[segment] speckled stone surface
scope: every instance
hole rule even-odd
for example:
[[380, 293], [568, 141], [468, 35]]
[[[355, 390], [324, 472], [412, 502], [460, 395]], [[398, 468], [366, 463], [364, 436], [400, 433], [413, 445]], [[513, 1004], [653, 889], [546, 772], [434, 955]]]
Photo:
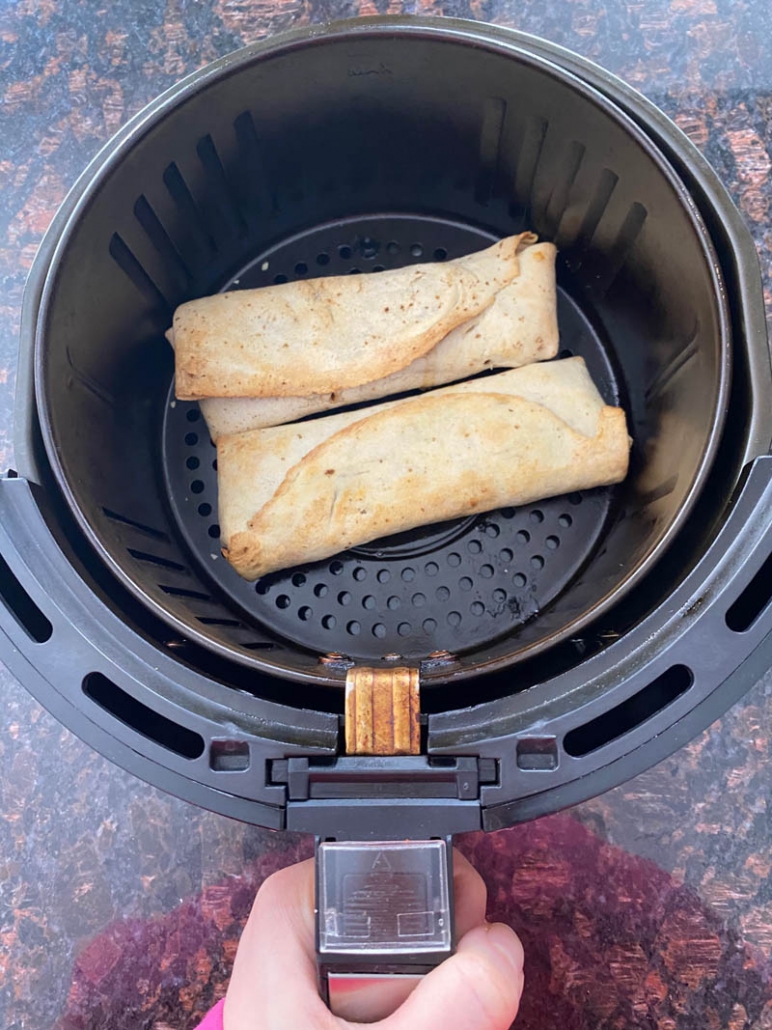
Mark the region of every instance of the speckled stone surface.
[[[12, 465], [11, 414], [22, 285], [41, 236], [68, 188], [96, 150], [123, 122], [181, 75], [241, 45], [286, 28], [360, 14], [412, 12], [479, 18], [534, 32], [592, 58], [633, 84], [668, 112], [714, 164], [751, 226], [761, 257], [768, 309], [772, 312], [770, 207], [772, 155], [772, 7], [762, 0], [429, 0], [413, 3], [396, 0], [113, 0], [108, 5], [75, 0], [0, 0], [0, 469]], [[515, 925], [525, 941], [528, 979], [519, 1027], [524, 1029], [769, 1030], [772, 1026], [772, 815], [768, 803], [772, 761], [772, 677], [694, 743], [628, 785], [566, 813], [521, 828], [461, 842], [489, 881], [492, 914]], [[8, 1030], [189, 1029], [224, 991], [239, 932], [257, 883], [272, 869], [308, 854], [308, 842], [232, 823], [164, 795], [109, 764], [64, 730], [0, 666], [0, 1024]]]

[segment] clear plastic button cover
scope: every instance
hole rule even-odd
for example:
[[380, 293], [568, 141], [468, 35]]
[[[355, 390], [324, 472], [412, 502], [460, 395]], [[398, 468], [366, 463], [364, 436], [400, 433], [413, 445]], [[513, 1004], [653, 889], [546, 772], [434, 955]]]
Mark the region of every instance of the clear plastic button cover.
[[420, 842], [332, 842], [319, 844], [318, 852], [319, 954], [347, 954], [371, 951], [394, 955], [451, 950], [451, 922], [447, 847], [444, 841]]

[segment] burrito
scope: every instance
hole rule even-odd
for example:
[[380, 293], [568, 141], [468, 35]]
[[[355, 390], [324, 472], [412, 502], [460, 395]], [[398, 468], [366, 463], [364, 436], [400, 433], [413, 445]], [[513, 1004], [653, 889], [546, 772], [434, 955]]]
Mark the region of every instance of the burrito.
[[244, 578], [252, 580], [279, 569], [323, 559], [351, 547], [426, 524], [531, 502], [570, 491], [619, 482], [627, 475], [629, 443], [623, 410], [605, 405], [580, 357], [520, 368], [404, 399], [308, 421], [222, 437], [218, 442], [219, 515], [224, 555]]
[[376, 275], [334, 277], [294, 282], [253, 290], [229, 292], [191, 301], [176, 309], [170, 338], [176, 354], [176, 392], [178, 399], [193, 400], [209, 397], [294, 397], [335, 392], [388, 376], [425, 354], [454, 329], [478, 315], [491, 304], [496, 293], [519, 274], [519, 245], [534, 238], [529, 234], [507, 238], [465, 259], [443, 263], [421, 264]]
[[458, 326], [427, 352], [391, 374], [359, 385], [324, 393], [312, 393], [305, 396], [247, 397], [213, 397], [200, 402], [212, 438], [216, 441], [220, 436], [290, 422], [320, 411], [366, 402], [417, 389], [425, 389], [467, 378], [489, 368], [512, 368], [555, 357], [558, 347], [555, 275], [555, 246], [547, 243], [537, 244], [532, 234], [523, 234], [518, 243], [519, 272], [514, 279], [496, 293], [491, 304], [481, 314]]

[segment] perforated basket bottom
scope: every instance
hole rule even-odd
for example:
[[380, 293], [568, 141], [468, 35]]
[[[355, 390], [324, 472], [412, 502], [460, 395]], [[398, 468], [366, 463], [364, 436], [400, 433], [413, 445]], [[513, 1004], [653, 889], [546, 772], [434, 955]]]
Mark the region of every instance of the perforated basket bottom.
[[[359, 660], [375, 660], [388, 655], [420, 660], [439, 650], [457, 652], [479, 647], [533, 619], [563, 591], [594, 551], [604, 530], [613, 490], [599, 489], [423, 528], [356, 548], [328, 560], [283, 571], [251, 584], [241, 579], [221, 556], [217, 518], [216, 454], [197, 404], [175, 402], [172, 386], [164, 419], [163, 464], [169, 501], [181, 533], [204, 578], [229, 610], [211, 622], [222, 627], [256, 622], [284, 638], [320, 654], [339, 652]], [[483, 230], [437, 218], [394, 215], [346, 220], [318, 227], [268, 249], [226, 284], [223, 289], [256, 287], [306, 277], [377, 271], [416, 262], [457, 257], [487, 245], [495, 238]], [[562, 355], [582, 354], [607, 402], [618, 403], [619, 391], [612, 366], [596, 330], [574, 302], [561, 289], [559, 303]]]

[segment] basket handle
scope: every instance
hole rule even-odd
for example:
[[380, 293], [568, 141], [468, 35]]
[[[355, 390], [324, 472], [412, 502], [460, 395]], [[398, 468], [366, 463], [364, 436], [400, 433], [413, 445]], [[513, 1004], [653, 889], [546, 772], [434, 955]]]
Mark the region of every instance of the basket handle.
[[[335, 1015], [350, 1019], [370, 1021], [387, 1017], [406, 999], [423, 976], [454, 951], [452, 896], [452, 850], [449, 840], [365, 841], [316, 841], [316, 945], [320, 993]], [[345, 703], [345, 745], [347, 755], [389, 758], [421, 754], [419, 669], [406, 667], [354, 667], [347, 672]], [[395, 812], [394, 834], [405, 833]]]
[[316, 947], [320, 993], [334, 1014], [350, 1020], [371, 1021], [386, 1018], [401, 1004], [428, 972], [453, 953], [455, 942], [452, 885], [452, 848], [449, 840], [414, 841], [318, 842], [316, 852]]

